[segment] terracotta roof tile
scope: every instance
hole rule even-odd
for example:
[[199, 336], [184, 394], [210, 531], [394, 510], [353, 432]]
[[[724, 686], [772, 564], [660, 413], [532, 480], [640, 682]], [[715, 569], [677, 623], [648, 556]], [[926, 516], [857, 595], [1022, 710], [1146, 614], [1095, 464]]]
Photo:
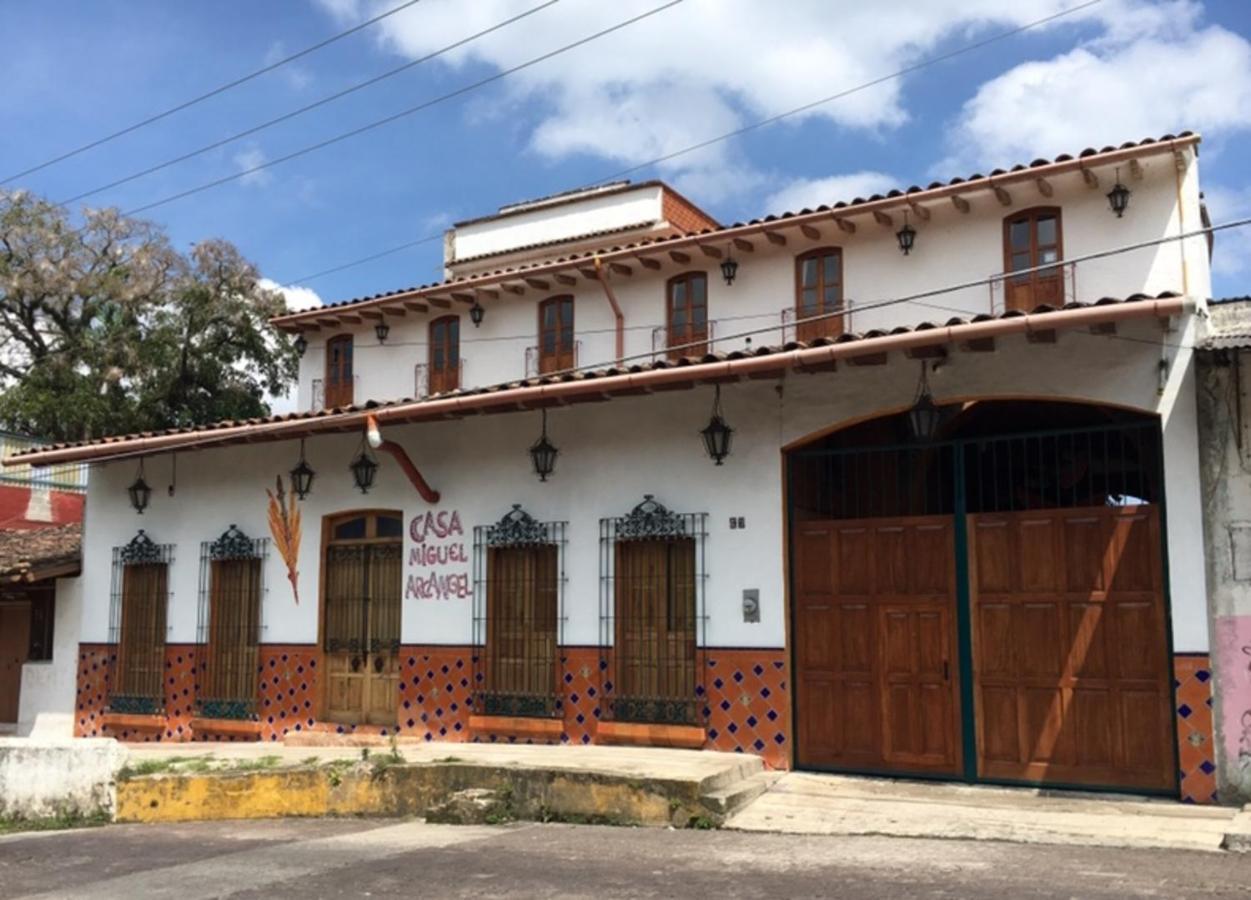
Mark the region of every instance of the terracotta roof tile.
[[82, 529], [81, 522], [26, 530], [13, 529], [0, 531], [0, 578], [13, 581], [39, 581], [41, 572], [80, 562]]

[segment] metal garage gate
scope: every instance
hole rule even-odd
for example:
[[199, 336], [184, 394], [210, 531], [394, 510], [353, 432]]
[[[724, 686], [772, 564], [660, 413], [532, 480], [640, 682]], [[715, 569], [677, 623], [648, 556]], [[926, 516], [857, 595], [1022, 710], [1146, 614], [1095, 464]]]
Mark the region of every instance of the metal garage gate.
[[948, 777], [971, 780], [1176, 792], [1176, 770], [1168, 616], [1163, 570], [1161, 450], [1157, 421], [868, 447], [825, 447], [794, 450], [787, 459], [797, 766], [841, 771]]

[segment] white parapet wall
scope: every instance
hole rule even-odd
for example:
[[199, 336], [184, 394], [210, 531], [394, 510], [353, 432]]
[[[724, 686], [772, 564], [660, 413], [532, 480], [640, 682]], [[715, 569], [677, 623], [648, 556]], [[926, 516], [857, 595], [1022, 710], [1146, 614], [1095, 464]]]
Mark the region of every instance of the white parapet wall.
[[37, 819], [58, 816], [79, 816], [112, 815], [115, 803], [117, 774], [127, 760], [129, 753], [126, 747], [111, 739], [85, 739], [54, 741], [42, 741], [25, 738], [2, 738], [0, 742], [0, 819]]

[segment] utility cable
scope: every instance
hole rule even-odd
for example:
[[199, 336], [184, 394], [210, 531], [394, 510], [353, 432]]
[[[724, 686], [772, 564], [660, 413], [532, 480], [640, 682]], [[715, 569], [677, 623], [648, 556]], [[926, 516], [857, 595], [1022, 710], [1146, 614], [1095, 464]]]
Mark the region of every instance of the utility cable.
[[228, 91], [317, 51], [373, 25], [420, 2], [420, 0], [409, 0], [354, 26], [290, 55], [151, 116], [0, 180], [2, 185], [42, 170], [138, 130]]
[[[916, 72], [1029, 31], [1096, 5], [1103, 0], [1088, 1], [936, 56], [930, 57], [896, 71], [713, 137], [582, 185], [583, 189], [602, 184], [744, 134], [776, 123], [793, 116]], [[385, 250], [292, 280], [280, 282], [286, 284], [300, 284], [355, 267], [404, 250], [442, 239], [442, 234], [437, 234], [400, 244]]]
[[177, 156], [60, 201], [56, 205], [65, 206], [155, 173], [263, 131], [273, 126], [290, 120], [446, 54], [556, 4], [560, 0], [547, 0], [540, 4], [423, 56], [326, 96], [284, 114]]
[[464, 95], [615, 32], [676, 6], [685, 0], [670, 0], [668, 2], [606, 28], [467, 85], [403, 110], [265, 162], [201, 184], [146, 204], [124, 211], [121, 215], [130, 216], [148, 211], [271, 168], [401, 120], [419, 112]]

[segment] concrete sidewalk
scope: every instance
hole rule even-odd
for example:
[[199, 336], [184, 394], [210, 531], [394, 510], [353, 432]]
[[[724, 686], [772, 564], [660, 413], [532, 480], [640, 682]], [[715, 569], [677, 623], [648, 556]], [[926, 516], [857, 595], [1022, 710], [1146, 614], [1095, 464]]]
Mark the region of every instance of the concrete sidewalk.
[[1251, 829], [1251, 815], [1234, 808], [1193, 806], [1169, 800], [1031, 789], [899, 781], [795, 772], [779, 776], [766, 793], [729, 818], [724, 827], [734, 830], [827, 835], [875, 835], [1110, 847], [1220, 850], [1228, 841], [1233, 849]]

